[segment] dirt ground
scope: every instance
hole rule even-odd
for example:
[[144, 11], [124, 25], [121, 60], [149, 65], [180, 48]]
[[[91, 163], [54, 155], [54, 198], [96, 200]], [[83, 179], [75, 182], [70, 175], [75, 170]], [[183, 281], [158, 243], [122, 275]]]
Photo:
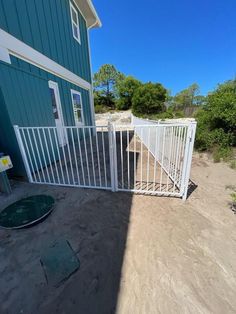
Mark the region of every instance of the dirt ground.
[[114, 113], [109, 112], [101, 114], [95, 114], [95, 121], [97, 126], [105, 126], [107, 125], [109, 120], [114, 123], [114, 122], [119, 125], [125, 124], [129, 124], [131, 121], [131, 110], [125, 110], [127, 111], [122, 111], [112, 112]]
[[[214, 164], [205, 157], [194, 155], [191, 178], [196, 185], [186, 203], [179, 199], [108, 192], [106, 191], [36, 185], [13, 181], [13, 194], [8, 197], [0, 195], [0, 205], [1, 209], [13, 201], [29, 195], [45, 193], [53, 196], [56, 201], [54, 212], [44, 221], [34, 227], [13, 231], [0, 229], [0, 314], [28, 313], [95, 314], [117, 313], [121, 314], [188, 313], [236, 313], [236, 218], [229, 205], [231, 189], [236, 185], [236, 172], [224, 164]], [[57, 288], [48, 285], [40, 263], [41, 252], [54, 241], [61, 238], [68, 240], [81, 262], [80, 269]]]

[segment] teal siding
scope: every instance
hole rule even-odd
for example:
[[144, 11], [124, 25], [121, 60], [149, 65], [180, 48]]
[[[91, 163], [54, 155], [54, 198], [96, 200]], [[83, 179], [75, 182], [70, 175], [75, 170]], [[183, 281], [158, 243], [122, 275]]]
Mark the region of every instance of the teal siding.
[[[78, 10], [80, 24], [81, 46], [73, 37], [71, 23], [69, 0], [0, 0], [0, 27], [14, 36], [68, 69], [91, 83], [90, 61], [89, 57], [88, 42], [86, 22]], [[39, 74], [42, 71], [37, 68]]]
[[59, 87], [61, 101], [63, 114], [65, 125], [75, 125], [72, 107], [70, 90], [73, 89], [81, 92], [84, 116], [86, 125], [91, 125], [92, 121], [91, 116], [89, 92], [52, 74], [40, 69], [14, 57], [11, 57], [12, 64], [10, 65], [0, 61], [0, 84], [10, 118], [12, 124], [17, 124], [20, 126], [50, 126], [55, 125], [52, 111], [51, 100], [49, 92], [48, 81], [51, 80], [57, 82]]
[[1, 150], [13, 157], [14, 166], [13, 171], [14, 175], [24, 175], [23, 166], [13, 128], [13, 125], [26, 126], [55, 126], [55, 121], [53, 115], [48, 83], [49, 80], [57, 82], [59, 89], [64, 120], [65, 125], [75, 125], [70, 90], [73, 89], [81, 92], [83, 109], [85, 121], [85, 125], [91, 125], [92, 121], [90, 105], [89, 91], [83, 89], [60, 78], [14, 57], [11, 57], [12, 65], [0, 61], [0, 123], [1, 127], [0, 134], [0, 150]]
[[16, 175], [24, 175], [25, 173], [24, 165], [23, 164], [15, 135], [13, 128], [11, 124], [9, 115], [6, 106], [5, 99], [4, 99], [1, 87], [0, 88], [0, 113], [1, 111], [0, 118], [0, 152], [4, 152], [6, 154], [10, 155], [13, 163], [14, 167], [11, 171], [10, 169], [10, 174]]

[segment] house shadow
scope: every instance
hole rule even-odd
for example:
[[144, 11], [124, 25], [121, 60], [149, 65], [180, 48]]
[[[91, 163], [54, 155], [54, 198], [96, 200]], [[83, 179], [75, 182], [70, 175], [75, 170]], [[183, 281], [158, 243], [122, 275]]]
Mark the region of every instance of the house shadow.
[[[66, 239], [75, 251], [80, 261], [80, 269], [57, 288], [47, 285], [44, 289], [44, 298], [38, 310], [39, 313], [68, 313], [72, 314], [83, 313], [90, 314], [99, 313], [97, 314], [115, 313], [119, 297], [120, 286], [122, 275], [122, 268], [125, 255], [128, 232], [130, 220], [133, 194], [124, 192], [116, 193], [112, 193], [111, 191], [83, 190], [85, 194], [90, 194], [89, 200], [80, 204], [76, 199], [75, 194], [77, 189], [72, 189], [68, 196], [73, 200], [66, 206], [67, 198], [60, 200], [60, 209], [64, 208], [63, 222], [61, 222], [58, 237]], [[134, 160], [138, 161], [139, 155], [128, 148], [133, 137], [133, 132], [128, 141], [125, 133], [118, 133], [116, 141], [120, 143], [120, 134], [123, 138], [123, 170], [127, 174], [129, 162], [130, 176], [130, 188], [134, 187]], [[49, 229], [51, 223], [55, 224], [55, 220], [60, 220], [52, 215], [46, 223]], [[105, 137], [105, 148], [109, 143], [108, 138]], [[110, 166], [107, 159], [107, 173]], [[110, 182], [110, 178], [108, 174], [107, 180]], [[121, 172], [117, 175], [121, 178]]]
[[[12, 236], [15, 241], [13, 247], [9, 241], [4, 244], [4, 253], [2, 257], [6, 259], [12, 267], [14, 276], [22, 287], [27, 287], [29, 294], [23, 289], [18, 289], [18, 297], [13, 300], [7, 310], [19, 312], [23, 309], [25, 313], [68, 313], [97, 314], [115, 313], [118, 305], [122, 275], [122, 268], [125, 258], [132, 204], [133, 194], [124, 192], [116, 193], [109, 191], [38, 185], [34, 185], [38, 193], [45, 193], [53, 195], [56, 200], [56, 207], [54, 213], [47, 218], [44, 222], [27, 230], [15, 231]], [[54, 287], [42, 277], [42, 270], [39, 261], [41, 252], [54, 241], [62, 238], [67, 240], [80, 261], [80, 268], [57, 287]], [[117, 147], [118, 179], [118, 185], [122, 188], [122, 181], [127, 188], [134, 189], [140, 156], [140, 148], [134, 142], [134, 134], [131, 130], [129, 138], [126, 132], [120, 132], [116, 133]], [[2, 313], [4, 313], [7, 296], [13, 288], [8, 284], [5, 292], [1, 295]], [[106, 168], [109, 174], [109, 155], [105, 160]], [[2, 284], [7, 281], [7, 274], [2, 277]], [[105, 138], [105, 147], [109, 146], [108, 138]], [[14, 257], [8, 253], [14, 250]], [[99, 178], [96, 174], [95, 181], [99, 182]], [[95, 160], [95, 170], [99, 169]], [[24, 276], [26, 270], [29, 277]], [[71, 176], [74, 171], [72, 167]], [[111, 182], [108, 175], [107, 180]], [[96, 144], [93, 150], [96, 151]], [[21, 267], [25, 272], [20, 271]], [[17, 243], [17, 251], [15, 248]]]

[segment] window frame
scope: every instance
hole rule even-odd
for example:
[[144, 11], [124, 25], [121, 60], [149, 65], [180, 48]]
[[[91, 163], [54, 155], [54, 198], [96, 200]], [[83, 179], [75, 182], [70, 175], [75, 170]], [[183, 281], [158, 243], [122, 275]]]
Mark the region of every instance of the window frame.
[[[81, 43], [80, 28], [79, 21], [79, 17], [78, 12], [76, 8], [72, 3], [70, 0], [70, 14], [71, 18], [72, 32], [74, 38], [80, 45]], [[73, 17], [73, 13], [74, 11], [77, 20], [77, 24], [74, 22]], [[78, 38], [75, 36], [74, 29], [74, 25], [77, 29]]]
[[[73, 114], [74, 118], [75, 126], [79, 126], [84, 125], [84, 120], [83, 107], [82, 96], [81, 92], [80, 92], [76, 90], [72, 89], [70, 90], [71, 92], [71, 96], [72, 106]], [[75, 114], [74, 107], [74, 102], [73, 95], [75, 94], [80, 96], [81, 106], [81, 110], [80, 108], [81, 114], [81, 122], [77, 121]]]

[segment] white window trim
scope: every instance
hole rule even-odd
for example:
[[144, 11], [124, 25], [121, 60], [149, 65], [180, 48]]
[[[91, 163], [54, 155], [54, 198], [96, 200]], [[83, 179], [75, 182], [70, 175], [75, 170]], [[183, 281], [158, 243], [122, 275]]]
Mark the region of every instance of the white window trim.
[[[81, 92], [79, 92], [75, 90], [71, 89], [71, 95], [72, 107], [74, 119], [75, 125], [79, 126], [84, 125], [84, 120], [83, 105], [82, 97]], [[74, 103], [73, 94], [76, 94], [80, 96], [81, 102], [81, 117], [82, 121], [80, 122], [77, 121], [75, 117], [74, 110]]]
[[[71, 18], [72, 32], [74, 39], [80, 44], [81, 44], [80, 29], [79, 23], [79, 19], [78, 12], [76, 8], [72, 3], [70, 0], [70, 12]], [[74, 11], [74, 13], [75, 13], [78, 24], [76, 24], [73, 20], [72, 11]], [[75, 36], [74, 31], [73, 25], [75, 25], [77, 28], [78, 38]]]

